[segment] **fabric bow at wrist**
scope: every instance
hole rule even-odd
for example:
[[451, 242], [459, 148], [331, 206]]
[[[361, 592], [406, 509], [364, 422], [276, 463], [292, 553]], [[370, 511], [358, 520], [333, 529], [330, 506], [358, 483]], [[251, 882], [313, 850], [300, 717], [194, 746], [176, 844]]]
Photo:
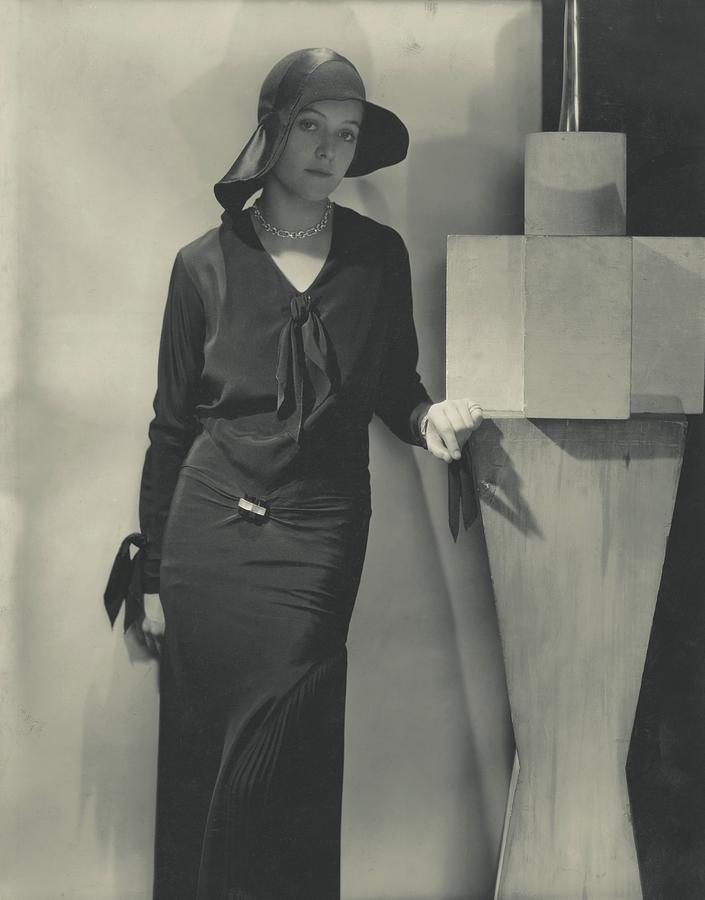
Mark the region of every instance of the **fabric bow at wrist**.
[[[140, 617], [143, 607], [142, 566], [146, 539], [143, 534], [136, 532], [128, 535], [122, 540], [114, 560], [104, 594], [104, 605], [113, 628], [123, 602], [125, 603], [124, 632]], [[138, 551], [133, 558], [130, 554], [131, 545], [138, 547]]]

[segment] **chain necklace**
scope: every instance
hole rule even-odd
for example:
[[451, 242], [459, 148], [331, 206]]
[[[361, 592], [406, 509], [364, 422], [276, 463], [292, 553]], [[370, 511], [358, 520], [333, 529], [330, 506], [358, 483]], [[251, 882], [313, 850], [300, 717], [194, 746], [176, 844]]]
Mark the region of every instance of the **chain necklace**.
[[333, 204], [328, 199], [323, 216], [319, 222], [306, 230], [294, 231], [294, 232], [276, 227], [267, 221], [256, 203], [251, 208], [254, 215], [264, 230], [281, 238], [298, 239], [305, 239], [323, 231], [327, 227], [330, 215], [333, 209]]

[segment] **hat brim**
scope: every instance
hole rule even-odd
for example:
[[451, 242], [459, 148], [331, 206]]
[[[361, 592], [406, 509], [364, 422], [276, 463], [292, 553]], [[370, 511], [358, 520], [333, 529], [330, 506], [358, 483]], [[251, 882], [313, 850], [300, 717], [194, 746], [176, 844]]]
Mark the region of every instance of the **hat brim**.
[[[281, 113], [273, 111], [262, 119], [231, 168], [214, 186], [214, 193], [219, 203], [226, 209], [241, 208], [250, 196], [262, 187], [264, 177], [273, 168], [283, 151], [291, 129], [302, 104], [297, 104], [286, 120], [282, 121]], [[392, 111], [357, 97], [363, 106], [363, 119], [354, 157], [345, 177], [359, 177], [400, 162], [406, 157], [409, 144], [409, 133], [402, 121]], [[337, 96], [329, 98], [321, 97], [316, 99], [347, 99]]]

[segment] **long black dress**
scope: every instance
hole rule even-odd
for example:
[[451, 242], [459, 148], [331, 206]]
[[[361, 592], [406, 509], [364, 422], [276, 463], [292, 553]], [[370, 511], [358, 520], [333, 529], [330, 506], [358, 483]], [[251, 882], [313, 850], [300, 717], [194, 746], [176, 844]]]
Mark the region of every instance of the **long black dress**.
[[[294, 289], [259, 242], [247, 212], [224, 213], [222, 224], [180, 251], [175, 261], [163, 323], [156, 394], [140, 493], [140, 522], [145, 539], [144, 590], [160, 592], [167, 624], [160, 670], [160, 714], [154, 900], [336, 900], [339, 896], [340, 828], [347, 631], [364, 560], [370, 512], [368, 424], [375, 411], [403, 442], [421, 444], [417, 419], [432, 403], [416, 371], [418, 351], [413, 321], [408, 256], [398, 233], [344, 207], [335, 206], [331, 252], [315, 281], [303, 294]], [[240, 498], [254, 499], [265, 515], [242, 509]]]

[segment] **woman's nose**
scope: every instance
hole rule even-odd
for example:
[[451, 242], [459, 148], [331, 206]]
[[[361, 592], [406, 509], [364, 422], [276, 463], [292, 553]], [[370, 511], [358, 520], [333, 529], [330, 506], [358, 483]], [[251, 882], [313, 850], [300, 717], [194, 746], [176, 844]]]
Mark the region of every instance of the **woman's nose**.
[[322, 136], [317, 149], [317, 154], [320, 158], [327, 159], [332, 159], [335, 152], [333, 142], [328, 136]]

